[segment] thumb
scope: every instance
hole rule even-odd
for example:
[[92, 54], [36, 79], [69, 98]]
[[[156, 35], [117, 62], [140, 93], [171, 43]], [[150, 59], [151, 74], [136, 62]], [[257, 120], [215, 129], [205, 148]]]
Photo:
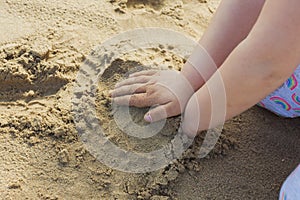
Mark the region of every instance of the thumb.
[[152, 109], [146, 113], [144, 117], [145, 121], [149, 122], [150, 123], [162, 120], [172, 116], [170, 112], [167, 112], [170, 110], [171, 104], [172, 103], [168, 103], [164, 105], [160, 105]]

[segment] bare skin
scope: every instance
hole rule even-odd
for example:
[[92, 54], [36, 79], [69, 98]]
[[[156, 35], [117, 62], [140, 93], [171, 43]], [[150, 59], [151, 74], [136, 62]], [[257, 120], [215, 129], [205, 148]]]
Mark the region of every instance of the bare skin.
[[[299, 0], [291, 0], [288, 5], [285, 1], [266, 0], [265, 2], [260, 0], [249, 0], [245, 1], [233, 0], [222, 2], [211, 24], [199, 43], [208, 53], [216, 64], [210, 67], [200, 62], [206, 58], [199, 57], [199, 62], [191, 64], [187, 63], [176, 81], [181, 81], [182, 85], [186, 85], [186, 80], [193, 86], [194, 93], [184, 93], [180, 90], [176, 91], [179, 95], [175, 95], [164, 86], [160, 87], [159, 80], [164, 80], [169, 74], [152, 73], [146, 74], [141, 73], [133, 75], [129, 84], [121, 84], [117, 86], [123, 93], [112, 92], [115, 102], [120, 104], [124, 104], [123, 98], [128, 98], [131, 106], [143, 107], [159, 105], [145, 116], [146, 120], [151, 122], [179, 114], [184, 110], [183, 131], [192, 137], [199, 131], [214, 127], [223, 121], [220, 120], [211, 121], [211, 108], [212, 102], [209, 89], [216, 91], [221, 90], [218, 77], [221, 76], [226, 94], [226, 108], [225, 119], [230, 119], [251, 107], [277, 88], [293, 73], [300, 61], [300, 14], [298, 10], [300, 4]], [[143, 89], [132, 95], [132, 87], [136, 87], [137, 82]], [[205, 78], [198, 73], [200, 69], [206, 69]], [[142, 82], [136, 81], [140, 76], [144, 77]], [[188, 95], [180, 99], [175, 98], [183, 95]], [[180, 105], [184, 105], [184, 109], [179, 109]], [[157, 98], [163, 93], [164, 98]], [[216, 74], [216, 67], [220, 68]]]
[[[182, 76], [182, 80], [187, 79], [195, 92], [204, 84], [224, 61], [234, 48], [247, 36], [258, 17], [264, 2], [260, 0], [249, 0], [245, 1], [235, 0], [231, 1], [223, 1], [220, 5], [213, 19], [211, 24], [199, 42], [199, 45], [208, 51], [208, 55], [202, 55], [194, 66], [187, 62], [184, 66], [180, 74]], [[165, 79], [173, 73], [163, 74], [167, 77], [162, 77], [162, 75], [155, 71], [151, 71], [133, 74], [128, 80], [116, 85], [116, 91], [112, 91], [115, 103], [122, 105], [130, 105], [138, 107], [146, 107], [154, 105], [160, 105], [148, 112], [144, 119], [150, 122], [158, 121], [167, 117], [175, 116], [183, 112], [188, 100], [194, 92], [189, 93], [187, 97], [179, 100], [174, 94], [165, 87], [157, 84], [157, 76]], [[213, 59], [213, 65], [209, 66], [202, 62], [205, 58], [205, 56], [211, 56]], [[176, 90], [177, 96], [181, 96], [180, 91]], [[198, 73], [198, 70], [205, 71], [205, 74]], [[164, 97], [161, 99], [162, 93]], [[151, 119], [148, 118], [150, 114]]]

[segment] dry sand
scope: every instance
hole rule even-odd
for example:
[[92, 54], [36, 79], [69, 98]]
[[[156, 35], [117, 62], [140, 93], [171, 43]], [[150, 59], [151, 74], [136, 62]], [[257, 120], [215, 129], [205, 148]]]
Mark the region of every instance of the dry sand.
[[[94, 158], [84, 147], [77, 134], [71, 109], [72, 90], [77, 71], [93, 48], [114, 35], [137, 27], [159, 27], [172, 29], [196, 40], [201, 36], [220, 0], [176, 0], [152, 1], [148, 0], [62, 1], [48, 1], [0, 0], [0, 153], [0, 199], [164, 199], [276, 199], [282, 183], [300, 160], [300, 142], [299, 119], [289, 120], [279, 118], [262, 109], [254, 108], [228, 122], [216, 147], [205, 159], [197, 160], [197, 151], [202, 139], [203, 134], [197, 138], [194, 145], [179, 159], [164, 169], [144, 174], [130, 174], [111, 169]], [[127, 69], [129, 65], [148, 65], [154, 62], [158, 65], [164, 65], [179, 69], [184, 60], [163, 51], [148, 51], [136, 56], [127, 56], [113, 62], [109, 69]], [[108, 69], [106, 79], [99, 82], [99, 96], [97, 106], [99, 117], [103, 122], [104, 128], [114, 127], [111, 121], [109, 100], [101, 93], [110, 88], [117, 79], [112, 79]], [[174, 118], [169, 120], [166, 129], [152, 141], [167, 141], [177, 129], [178, 119]], [[115, 127], [109, 131], [112, 141], [128, 141], [127, 137], [121, 134]], [[133, 110], [136, 121], [141, 124], [142, 110]], [[125, 143], [125, 147], [141, 150], [134, 140], [129, 143]], [[151, 140], [144, 143], [151, 150]]]

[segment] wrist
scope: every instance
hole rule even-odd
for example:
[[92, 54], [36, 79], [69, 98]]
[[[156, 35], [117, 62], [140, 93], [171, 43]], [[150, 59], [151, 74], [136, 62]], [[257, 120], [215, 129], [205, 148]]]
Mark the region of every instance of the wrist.
[[180, 72], [183, 77], [187, 80], [192, 88], [193, 88], [194, 92], [198, 90], [205, 82], [203, 78], [202, 77], [192, 65], [188, 63], [186, 63], [183, 68], [181, 72]]
[[195, 91], [202, 87], [203, 84], [210, 79], [210, 78], [218, 68], [217, 67], [214, 61], [206, 50], [199, 44], [198, 43], [193, 52], [183, 67], [182, 72], [181, 70], [182, 75], [186, 77], [186, 78], [190, 83], [194, 90]]

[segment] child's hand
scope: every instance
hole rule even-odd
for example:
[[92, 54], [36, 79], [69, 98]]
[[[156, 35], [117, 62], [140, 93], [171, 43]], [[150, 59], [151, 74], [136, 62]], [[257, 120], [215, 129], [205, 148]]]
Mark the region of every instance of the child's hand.
[[144, 117], [146, 121], [151, 122], [159, 121], [168, 117], [174, 116], [178, 115], [183, 112], [188, 101], [194, 92], [194, 91], [189, 83], [186, 79], [180, 72], [172, 70], [164, 70], [162, 71], [144, 71], [135, 73], [129, 76], [129, 78], [117, 84], [115, 90], [111, 91], [111, 95], [113, 99], [113, 102], [119, 105], [128, 105], [138, 107], [147, 107], [156, 106], [148, 112]]

